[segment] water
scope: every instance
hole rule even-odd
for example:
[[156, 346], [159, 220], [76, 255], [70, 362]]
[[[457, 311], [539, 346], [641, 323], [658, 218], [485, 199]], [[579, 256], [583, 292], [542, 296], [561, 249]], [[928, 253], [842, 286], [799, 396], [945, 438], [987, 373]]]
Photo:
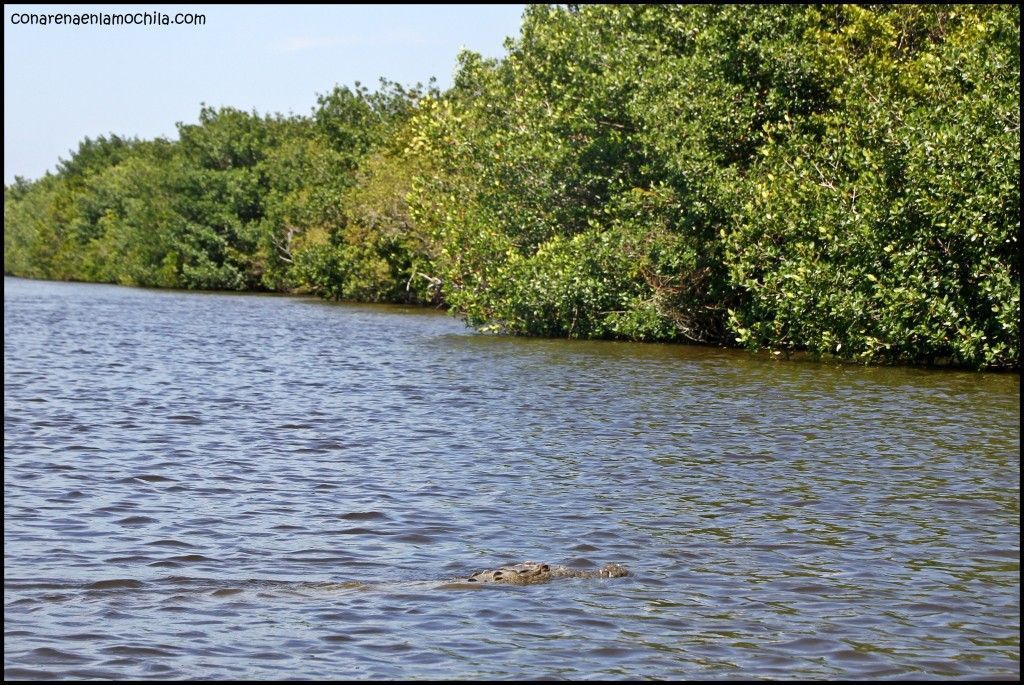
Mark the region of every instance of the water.
[[[170, 292], [4, 279], [4, 657], [6, 678], [575, 678], [1016, 678], [1020, 675], [1019, 376], [816, 364], [707, 348], [486, 337], [441, 314], [402, 308], [332, 305], [299, 298]], [[626, 579], [560, 579], [545, 585], [469, 587], [445, 583], [476, 570], [528, 559], [588, 568], [619, 561], [632, 570]]]

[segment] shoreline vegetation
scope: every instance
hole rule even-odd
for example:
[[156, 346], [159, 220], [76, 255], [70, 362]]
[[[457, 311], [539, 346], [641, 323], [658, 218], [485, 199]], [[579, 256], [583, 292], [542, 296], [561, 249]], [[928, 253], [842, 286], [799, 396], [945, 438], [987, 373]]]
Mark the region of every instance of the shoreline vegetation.
[[33, 182], [18, 178], [4, 189], [4, 273], [13, 276], [171, 288], [299, 293], [339, 300], [444, 306], [482, 331], [518, 335], [714, 344], [865, 362], [1019, 371], [1020, 267], [1020, 8], [1015, 5], [854, 6], [534, 5], [500, 61], [463, 51], [452, 88], [382, 82], [375, 92], [357, 83], [320, 96], [311, 116], [286, 116], [203, 106], [196, 124], [178, 124], [178, 140], [137, 140], [111, 135], [85, 140], [56, 170]]

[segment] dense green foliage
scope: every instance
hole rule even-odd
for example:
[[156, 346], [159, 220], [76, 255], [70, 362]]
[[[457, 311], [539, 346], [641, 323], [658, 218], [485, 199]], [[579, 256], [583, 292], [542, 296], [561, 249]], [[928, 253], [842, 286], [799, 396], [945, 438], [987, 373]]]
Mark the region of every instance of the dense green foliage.
[[196, 125], [179, 125], [179, 141], [87, 140], [53, 175], [5, 188], [5, 274], [160, 286], [304, 291], [342, 300], [443, 303], [484, 330], [532, 335], [700, 342], [809, 352], [872, 362], [950, 362], [980, 369], [1019, 366], [1020, 14], [1017, 6], [818, 6], [570, 5], [529, 7], [502, 61], [463, 52], [453, 87], [445, 93], [383, 82], [380, 90], [338, 88], [320, 99], [311, 117], [284, 118], [204, 108]]
[[[41, 278], [112, 282], [123, 284], [177, 288], [303, 290], [328, 296], [367, 299], [399, 299], [391, 282], [397, 277], [386, 263], [408, 242], [404, 225], [374, 227], [401, 238], [369, 244], [355, 228], [366, 219], [358, 212], [369, 205], [373, 160], [395, 145], [421, 94], [384, 81], [380, 90], [338, 88], [320, 99], [312, 117], [261, 116], [229, 108], [202, 108], [197, 124], [178, 124], [178, 140], [145, 142], [111, 137], [85, 140], [57, 172], [30, 184], [20, 179], [5, 190], [5, 273]], [[413, 301], [421, 293], [416, 290], [405, 297]]]

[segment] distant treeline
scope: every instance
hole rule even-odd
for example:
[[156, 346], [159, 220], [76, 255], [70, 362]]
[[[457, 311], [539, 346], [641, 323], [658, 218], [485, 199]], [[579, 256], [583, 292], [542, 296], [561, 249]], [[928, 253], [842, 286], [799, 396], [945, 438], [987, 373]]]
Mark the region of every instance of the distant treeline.
[[4, 187], [4, 270], [19, 276], [165, 287], [305, 292], [342, 300], [444, 304], [484, 330], [528, 335], [694, 342], [812, 352], [869, 362], [949, 363], [977, 368], [1019, 368], [1020, 268], [1020, 7], [1015, 5], [949, 5], [822, 6], [571, 5], [530, 7], [501, 61], [464, 51], [451, 89], [383, 83], [375, 92], [357, 84], [321, 96], [311, 116], [275, 116], [203, 107], [197, 124], [178, 124], [178, 140], [86, 139], [53, 175]]

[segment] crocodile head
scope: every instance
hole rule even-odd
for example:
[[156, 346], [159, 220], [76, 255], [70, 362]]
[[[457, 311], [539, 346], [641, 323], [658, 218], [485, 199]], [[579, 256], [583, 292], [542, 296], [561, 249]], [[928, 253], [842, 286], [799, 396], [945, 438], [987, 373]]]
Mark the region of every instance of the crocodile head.
[[468, 578], [468, 582], [488, 582], [518, 584], [546, 583], [551, 577], [550, 565], [529, 561], [519, 564], [504, 566], [494, 570], [477, 571]]
[[598, 576], [606, 578], [612, 578], [628, 576], [629, 572], [627, 568], [621, 564], [610, 563], [601, 568], [598, 572]]

